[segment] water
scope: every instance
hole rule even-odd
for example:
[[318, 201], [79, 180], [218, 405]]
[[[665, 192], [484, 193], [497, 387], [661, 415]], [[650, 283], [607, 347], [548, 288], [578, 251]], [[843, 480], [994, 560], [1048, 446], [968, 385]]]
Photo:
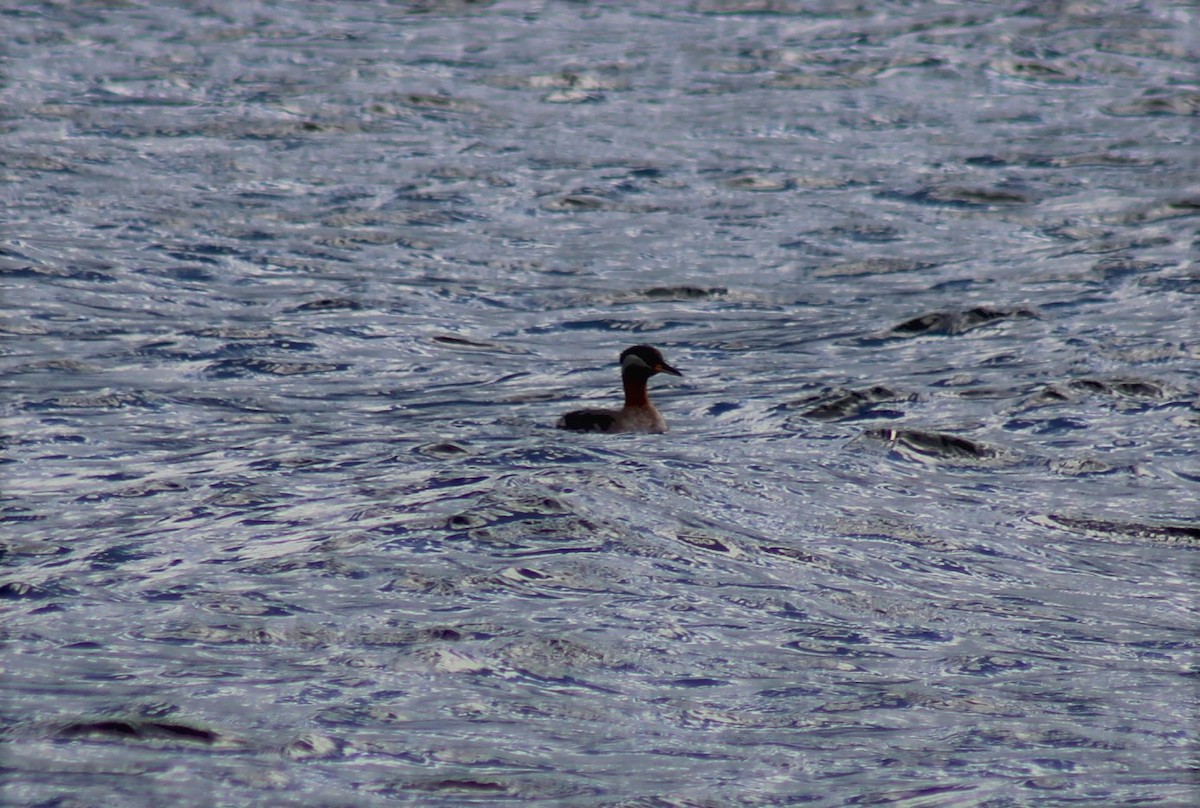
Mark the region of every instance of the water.
[[[1197, 799], [1198, 346], [1198, 7], [1188, 2], [1098, 3], [314, 3], [26, 3], [5, 8], [0, 258], [4, 287], [4, 799], [24, 805], [492, 805], [1038, 805], [1185, 804]], [[645, 341], [687, 375], [651, 383], [672, 430], [667, 436], [575, 435], [550, 428], [561, 411], [616, 400], [618, 351]]]

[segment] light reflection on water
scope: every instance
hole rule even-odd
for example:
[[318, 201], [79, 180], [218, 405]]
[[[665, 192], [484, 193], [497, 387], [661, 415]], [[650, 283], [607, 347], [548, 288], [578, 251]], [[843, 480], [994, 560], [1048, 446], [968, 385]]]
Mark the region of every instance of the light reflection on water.
[[[330, 803], [763, 804], [1101, 804], [1194, 798], [1197, 494], [1195, 298], [1195, 53], [1184, 7], [883, 6], [873, 14], [780, 3], [769, 15], [718, 2], [677, 9], [436, 3], [362, 7], [286, 4], [219, 10], [39, 6], [6, 16], [13, 38], [4, 130], [6, 354], [4, 529], [6, 793], [12, 803]], [[666, 436], [574, 435], [550, 429], [560, 411], [617, 398], [617, 352], [640, 341], [658, 345], [686, 377], [653, 382], [672, 431]]]

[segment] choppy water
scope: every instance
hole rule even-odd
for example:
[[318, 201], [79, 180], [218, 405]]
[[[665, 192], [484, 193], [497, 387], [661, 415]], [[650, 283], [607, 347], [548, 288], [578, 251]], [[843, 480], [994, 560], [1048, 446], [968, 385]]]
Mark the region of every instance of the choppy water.
[[[4, 799], [26, 805], [697, 805], [1182, 805], [1197, 797], [1197, 635], [1200, 139], [1200, 9], [1190, 2], [824, 3], [280, 2], [268, 3], [24, 3], [5, 6], [0, 169], [4, 306]], [[618, 398], [616, 353], [638, 341], [656, 344], [687, 376], [652, 383], [673, 431], [665, 436], [575, 435], [550, 428], [560, 411]]]

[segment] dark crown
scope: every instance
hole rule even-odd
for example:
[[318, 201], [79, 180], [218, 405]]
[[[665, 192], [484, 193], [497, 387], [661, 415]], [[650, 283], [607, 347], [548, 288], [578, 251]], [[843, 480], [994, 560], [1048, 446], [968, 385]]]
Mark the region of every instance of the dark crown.
[[625, 349], [620, 356], [620, 362], [623, 363], [630, 354], [635, 355], [651, 367], [666, 363], [661, 353], [653, 347], [648, 345], [636, 345]]

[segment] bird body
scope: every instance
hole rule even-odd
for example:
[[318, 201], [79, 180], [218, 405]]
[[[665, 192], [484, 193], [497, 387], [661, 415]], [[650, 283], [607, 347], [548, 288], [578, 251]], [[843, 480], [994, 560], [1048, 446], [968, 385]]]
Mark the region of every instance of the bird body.
[[624, 406], [620, 409], [585, 409], [568, 412], [559, 419], [556, 426], [561, 429], [576, 431], [597, 431], [611, 433], [660, 433], [668, 431], [666, 422], [650, 400], [647, 391], [647, 382], [653, 376], [659, 373], [682, 376], [680, 372], [666, 363], [660, 352], [651, 346], [640, 345], [625, 349], [621, 355], [622, 377], [624, 393]]

